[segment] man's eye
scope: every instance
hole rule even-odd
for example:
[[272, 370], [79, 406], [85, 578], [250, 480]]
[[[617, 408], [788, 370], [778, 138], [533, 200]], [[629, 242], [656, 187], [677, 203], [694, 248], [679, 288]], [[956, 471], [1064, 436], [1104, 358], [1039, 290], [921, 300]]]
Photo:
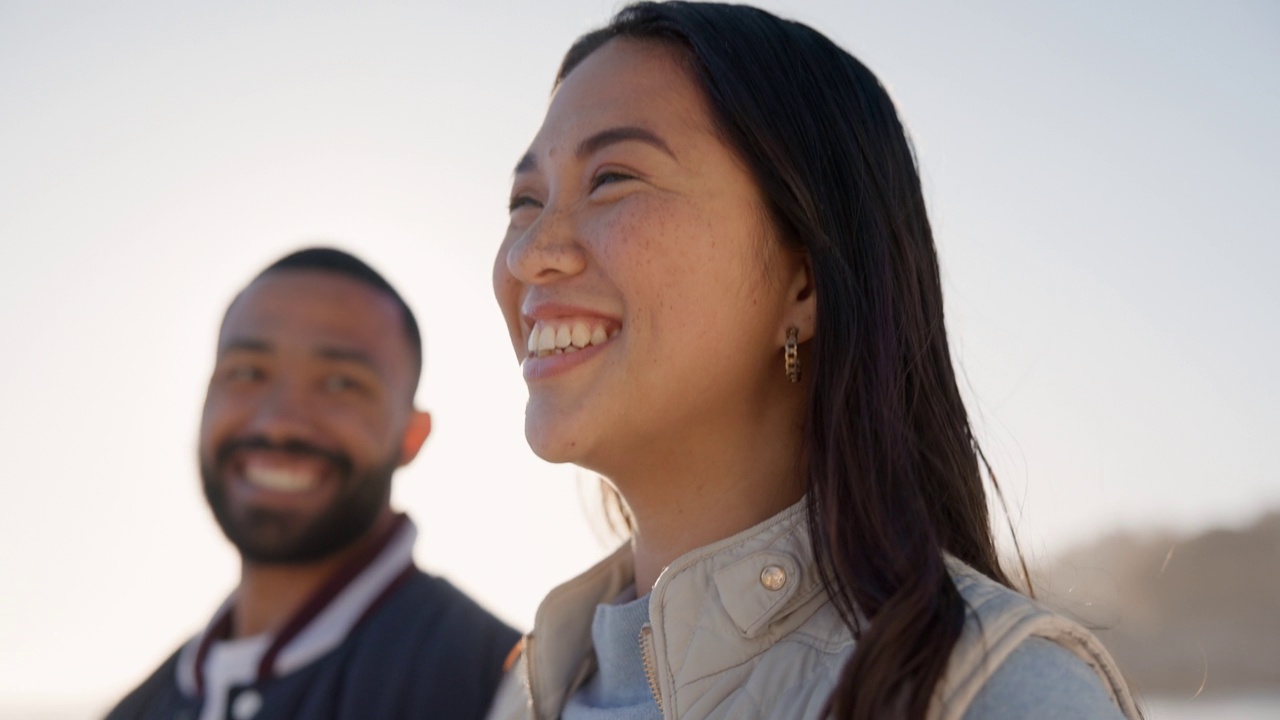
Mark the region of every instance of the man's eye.
[[325, 378], [324, 383], [324, 388], [327, 392], [334, 393], [339, 393], [353, 390], [357, 390], [362, 387], [359, 382], [349, 377], [341, 375], [330, 375]]
[[226, 377], [230, 380], [236, 382], [248, 382], [262, 379], [266, 375], [259, 368], [248, 365], [238, 365], [229, 369], [226, 373]]

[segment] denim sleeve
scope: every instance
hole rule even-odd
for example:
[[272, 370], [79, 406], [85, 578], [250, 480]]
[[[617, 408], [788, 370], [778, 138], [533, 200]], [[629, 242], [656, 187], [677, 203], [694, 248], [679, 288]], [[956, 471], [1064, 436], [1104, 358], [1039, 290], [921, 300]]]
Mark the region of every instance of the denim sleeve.
[[964, 715], [964, 720], [1010, 720], [1035, 717], [1044, 720], [1124, 720], [1121, 711], [1112, 701], [1108, 692], [1095, 672], [1083, 661], [1066, 649], [1047, 639], [1031, 638], [1019, 645], [1000, 666], [979, 692]]

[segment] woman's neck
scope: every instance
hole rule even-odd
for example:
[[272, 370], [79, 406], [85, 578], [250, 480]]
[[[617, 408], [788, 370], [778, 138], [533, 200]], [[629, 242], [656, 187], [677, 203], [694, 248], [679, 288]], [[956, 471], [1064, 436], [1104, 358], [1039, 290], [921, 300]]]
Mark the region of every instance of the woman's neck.
[[755, 425], [737, 423], [713, 433], [707, 430], [650, 448], [643, 458], [629, 464], [625, 473], [610, 476], [630, 508], [634, 524], [632, 542], [637, 590], [640, 596], [651, 590], [663, 569], [678, 557], [690, 551], [735, 534], [765, 520], [797, 502], [806, 491], [801, 461], [802, 439], [798, 408], [789, 408], [797, 411], [768, 413]]

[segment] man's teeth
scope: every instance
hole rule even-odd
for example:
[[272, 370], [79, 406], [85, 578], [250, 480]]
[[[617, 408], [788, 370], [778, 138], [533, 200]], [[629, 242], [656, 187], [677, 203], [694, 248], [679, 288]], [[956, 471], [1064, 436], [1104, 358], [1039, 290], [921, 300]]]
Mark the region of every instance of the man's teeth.
[[567, 320], [565, 321], [539, 321], [530, 331], [527, 345], [528, 355], [540, 357], [555, 354], [572, 353], [589, 346], [602, 344], [618, 334], [618, 329], [608, 331], [603, 323], [581, 320]]
[[308, 490], [314, 487], [317, 483], [317, 478], [313, 473], [288, 470], [277, 468], [247, 468], [245, 474], [245, 479], [252, 485], [273, 491], [296, 492]]

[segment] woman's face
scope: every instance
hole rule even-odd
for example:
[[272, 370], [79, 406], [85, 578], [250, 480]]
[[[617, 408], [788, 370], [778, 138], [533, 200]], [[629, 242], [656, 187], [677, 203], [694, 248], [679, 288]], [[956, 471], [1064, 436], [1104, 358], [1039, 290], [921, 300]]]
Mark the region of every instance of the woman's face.
[[779, 247], [757, 186], [735, 153], [717, 136], [706, 101], [676, 52], [659, 44], [617, 38], [598, 49], [572, 71], [556, 91], [543, 125], [516, 170], [511, 196], [510, 224], [494, 265], [494, 287], [530, 392], [525, 433], [535, 453], [552, 462], [572, 462], [617, 479], [624, 470], [676, 460], [718, 438], [733, 438], [735, 426], [778, 407], [777, 395], [789, 392], [780, 357], [797, 284], [805, 276], [800, 256]]

